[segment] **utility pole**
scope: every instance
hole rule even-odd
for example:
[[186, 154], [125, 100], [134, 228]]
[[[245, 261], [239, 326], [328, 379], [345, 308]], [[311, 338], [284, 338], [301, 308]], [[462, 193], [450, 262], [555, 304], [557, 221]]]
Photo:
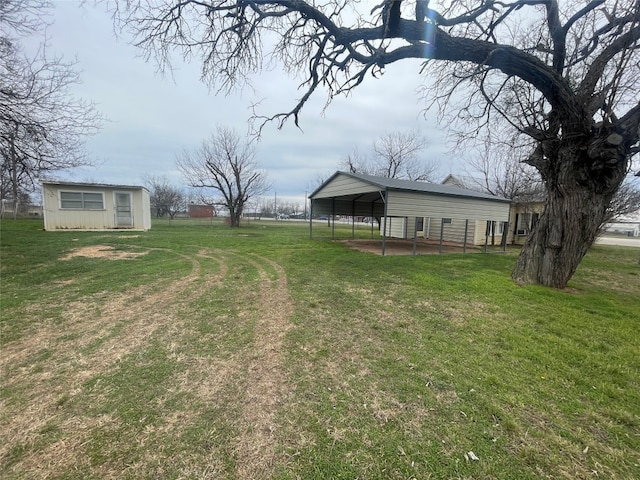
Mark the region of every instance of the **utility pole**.
[[306, 222], [307, 216], [307, 191], [305, 191], [304, 198], [304, 218]]

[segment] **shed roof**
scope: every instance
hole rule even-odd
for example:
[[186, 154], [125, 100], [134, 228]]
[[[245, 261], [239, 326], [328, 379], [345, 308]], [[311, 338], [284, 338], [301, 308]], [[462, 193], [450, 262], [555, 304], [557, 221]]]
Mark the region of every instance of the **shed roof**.
[[47, 180], [42, 180], [39, 182], [43, 185], [57, 185], [61, 186], [84, 187], [111, 188], [124, 189], [149, 190], [143, 186], [130, 185], [98, 183], [78, 182], [67, 181]]
[[347, 176], [367, 183], [381, 191], [386, 190], [410, 191], [440, 195], [482, 199], [508, 203], [512, 202], [508, 199], [476, 191], [448, 185], [414, 181], [384, 177], [347, 172], [337, 171], [309, 196], [312, 198], [339, 175]]

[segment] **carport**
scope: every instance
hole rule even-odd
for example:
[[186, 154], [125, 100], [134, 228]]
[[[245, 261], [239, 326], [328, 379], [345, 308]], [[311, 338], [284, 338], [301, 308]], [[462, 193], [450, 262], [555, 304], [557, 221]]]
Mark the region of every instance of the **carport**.
[[[310, 216], [331, 215], [332, 237], [334, 239], [335, 218], [338, 215], [351, 217], [353, 237], [356, 217], [368, 217], [379, 219], [382, 242], [382, 254], [385, 254], [386, 238], [414, 239], [414, 245], [417, 238], [439, 238], [440, 244], [444, 241], [460, 241], [466, 249], [467, 243], [486, 246], [490, 236], [494, 239], [499, 235], [501, 244], [506, 245], [510, 200], [475, 191], [447, 185], [420, 182], [337, 171], [310, 195]], [[313, 219], [310, 223], [310, 237], [313, 238]], [[373, 239], [373, 221], [371, 234]]]

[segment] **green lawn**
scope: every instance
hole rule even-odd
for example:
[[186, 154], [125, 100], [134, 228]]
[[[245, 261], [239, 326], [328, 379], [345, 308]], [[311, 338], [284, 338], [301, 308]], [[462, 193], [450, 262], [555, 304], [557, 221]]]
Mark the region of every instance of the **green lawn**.
[[[383, 256], [353, 251], [341, 242], [309, 239], [307, 226], [291, 222], [255, 222], [236, 230], [217, 223], [179, 220], [155, 221], [150, 232], [43, 232], [40, 221], [1, 221], [1, 313], [0, 478], [236, 479], [412, 479], [631, 479], [640, 478], [640, 248], [594, 246], [565, 291], [513, 284], [509, 276], [517, 253]], [[328, 227], [318, 222], [313, 235], [328, 237]], [[341, 226], [336, 233], [341, 239], [351, 236], [351, 227]], [[370, 231], [363, 226], [356, 235], [368, 238]]]

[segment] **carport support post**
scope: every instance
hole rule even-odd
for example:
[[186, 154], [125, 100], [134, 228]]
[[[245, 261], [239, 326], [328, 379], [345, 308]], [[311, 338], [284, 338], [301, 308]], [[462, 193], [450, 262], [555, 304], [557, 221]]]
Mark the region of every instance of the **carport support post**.
[[444, 222], [444, 218], [442, 218], [441, 221], [440, 237], [439, 242], [439, 254], [442, 254], [443, 252], [443, 242]]
[[335, 240], [335, 197], [333, 197], [332, 200], [332, 213], [331, 218], [332, 236], [332, 240]]
[[414, 227], [413, 246], [413, 253], [414, 257], [416, 255], [417, 241], [417, 233], [418, 221], [418, 217], [416, 217], [415, 220]]
[[507, 245], [507, 237], [509, 225], [508, 221], [503, 223], [503, 233], [501, 241], [502, 245], [503, 253], [506, 253]]
[[355, 237], [355, 199], [352, 203], [352, 239], [356, 238]]
[[382, 256], [384, 256], [386, 251], [386, 242], [387, 224], [388, 202], [387, 203], [388, 197], [388, 188], [385, 188], [385, 191], [383, 196], [384, 206], [384, 220], [383, 225], [382, 248]]
[[469, 221], [467, 218], [465, 221], [465, 226], [463, 244], [463, 254], [467, 253], [466, 252], [466, 248], [468, 232], [468, 227]]
[[374, 231], [374, 211], [375, 213], [374, 207], [375, 205], [373, 201], [371, 204], [371, 214], [370, 218], [371, 226], [370, 238], [373, 239]]

